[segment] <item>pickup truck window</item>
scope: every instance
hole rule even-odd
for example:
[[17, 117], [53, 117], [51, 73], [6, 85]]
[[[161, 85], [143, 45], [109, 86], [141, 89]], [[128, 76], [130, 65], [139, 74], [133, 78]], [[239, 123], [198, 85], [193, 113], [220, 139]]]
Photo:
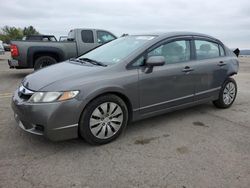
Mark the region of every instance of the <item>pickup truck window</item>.
[[72, 41], [76, 40], [75, 39], [75, 34], [74, 30], [70, 30], [70, 32], [68, 34], [67, 40]]
[[94, 43], [93, 31], [89, 30], [82, 30], [81, 33], [82, 41], [85, 43]]
[[116, 37], [111, 34], [111, 33], [104, 31], [97, 31], [97, 39], [98, 43], [106, 43], [110, 41], [115, 39]]

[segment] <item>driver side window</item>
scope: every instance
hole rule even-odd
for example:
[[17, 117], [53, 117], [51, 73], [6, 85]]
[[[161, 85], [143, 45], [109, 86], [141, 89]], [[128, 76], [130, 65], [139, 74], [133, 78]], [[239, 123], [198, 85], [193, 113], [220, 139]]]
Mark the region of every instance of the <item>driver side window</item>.
[[111, 34], [105, 31], [97, 31], [97, 39], [98, 43], [106, 43], [111, 41], [115, 39], [115, 37]]
[[148, 53], [148, 57], [153, 56], [164, 56], [166, 61], [166, 64], [171, 64], [180, 62], [189, 61], [190, 59], [190, 41], [188, 40], [177, 40], [179, 41], [175, 41], [164, 44], [156, 48]]
[[144, 64], [145, 60], [144, 56], [140, 56], [142, 57], [137, 58], [137, 61], [136, 59], [132, 65], [133, 67], [137, 67], [145, 65]]

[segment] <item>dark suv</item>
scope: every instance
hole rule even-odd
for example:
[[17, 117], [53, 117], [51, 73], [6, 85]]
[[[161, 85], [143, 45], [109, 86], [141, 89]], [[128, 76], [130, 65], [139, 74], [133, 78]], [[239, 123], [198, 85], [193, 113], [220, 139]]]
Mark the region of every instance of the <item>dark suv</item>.
[[118, 137], [128, 122], [141, 119], [206, 102], [211, 101], [219, 108], [227, 108], [231, 106], [236, 98], [237, 86], [232, 76], [238, 72], [239, 63], [236, 56], [220, 41], [212, 37], [203, 34], [182, 32], [149, 35], [132, 35], [119, 38], [93, 50], [79, 57], [42, 69], [27, 76], [14, 94], [12, 105], [15, 115], [20, 127], [29, 132], [45, 136], [53, 140], [60, 140], [78, 137], [79, 134], [88, 142], [96, 144], [104, 144]]

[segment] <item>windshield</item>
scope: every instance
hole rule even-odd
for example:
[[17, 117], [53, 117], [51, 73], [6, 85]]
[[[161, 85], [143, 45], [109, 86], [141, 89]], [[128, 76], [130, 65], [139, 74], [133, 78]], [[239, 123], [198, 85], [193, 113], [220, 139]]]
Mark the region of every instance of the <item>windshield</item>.
[[125, 36], [127, 37], [122, 37], [112, 41], [87, 53], [78, 58], [80, 59], [82, 58], [86, 58], [101, 62], [107, 65], [119, 63], [120, 61], [129, 55], [135, 50], [139, 48], [144, 44], [150, 40], [151, 40], [156, 37], [154, 36]]

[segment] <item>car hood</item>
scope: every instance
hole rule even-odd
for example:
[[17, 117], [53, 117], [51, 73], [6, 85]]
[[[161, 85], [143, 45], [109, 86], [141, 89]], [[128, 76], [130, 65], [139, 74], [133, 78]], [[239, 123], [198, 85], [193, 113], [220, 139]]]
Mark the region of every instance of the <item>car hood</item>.
[[[25, 77], [23, 81], [22, 82], [23, 86], [33, 91], [43, 91], [43, 87], [44, 88], [51, 85], [56, 85], [57, 81], [61, 83], [65, 81], [65, 84], [68, 80], [72, 79], [79, 78], [85, 79], [83, 78], [88, 78], [94, 75], [99, 75], [95, 73], [106, 71], [104, 70], [108, 67], [105, 67], [93, 65], [85, 65], [77, 63], [72, 63], [68, 61], [67, 61], [60, 63], [44, 68], [29, 75]], [[69, 89], [72, 87], [70, 86], [66, 86], [64, 87]], [[60, 88], [63, 89], [65, 88]]]

